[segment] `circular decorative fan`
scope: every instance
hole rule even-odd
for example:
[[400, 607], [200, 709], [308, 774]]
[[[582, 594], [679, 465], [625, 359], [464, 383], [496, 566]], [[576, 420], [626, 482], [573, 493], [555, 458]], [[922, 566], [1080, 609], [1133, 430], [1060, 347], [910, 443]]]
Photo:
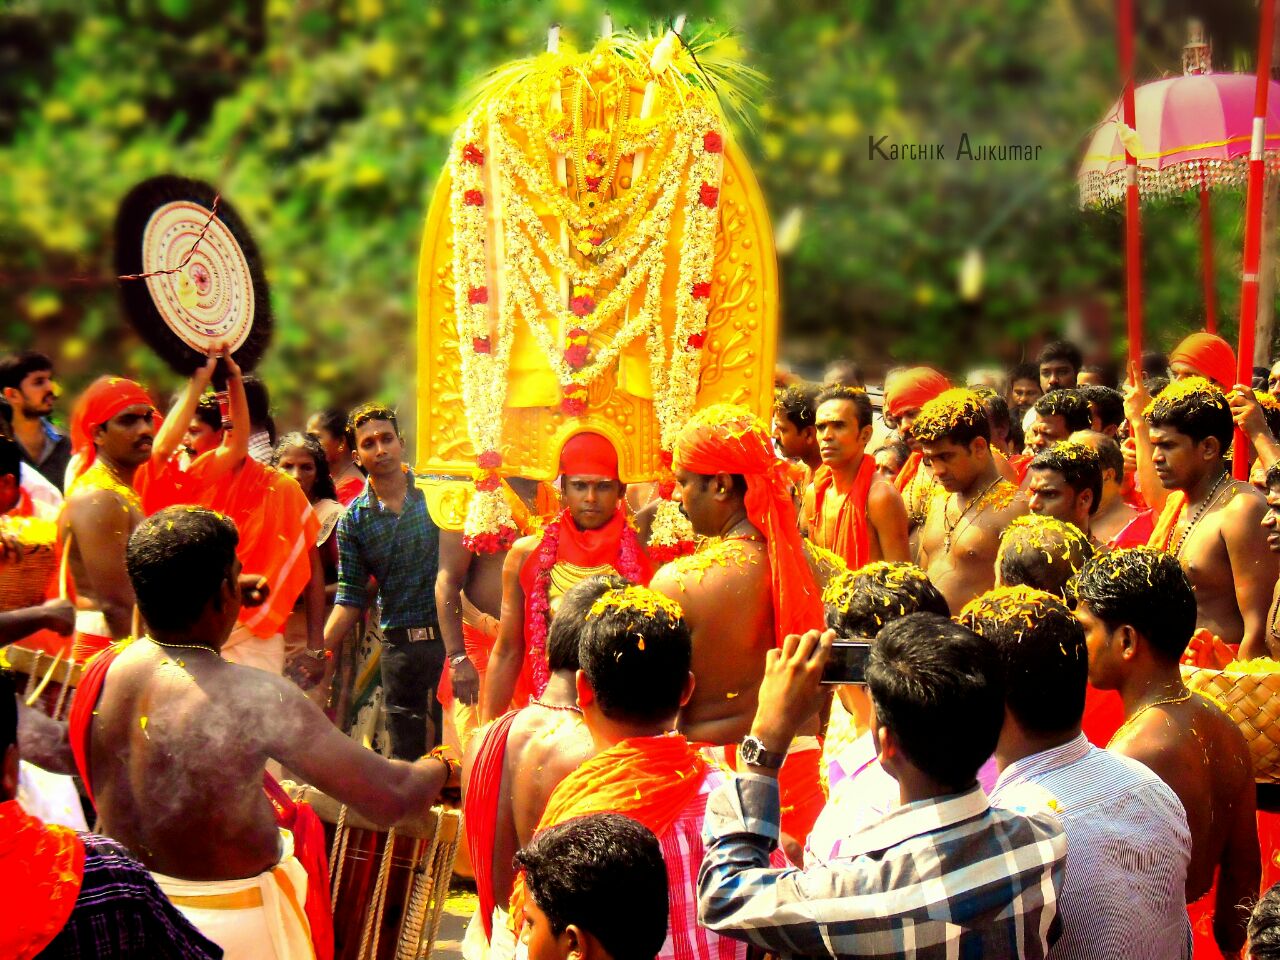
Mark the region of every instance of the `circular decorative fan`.
[[268, 289], [256, 243], [236, 211], [207, 183], [165, 174], [136, 185], [121, 202], [115, 222], [116, 265], [125, 313], [141, 337], [174, 371], [187, 376], [203, 364], [210, 348], [227, 342], [239, 366], [245, 371], [254, 370], [269, 342], [272, 322]]

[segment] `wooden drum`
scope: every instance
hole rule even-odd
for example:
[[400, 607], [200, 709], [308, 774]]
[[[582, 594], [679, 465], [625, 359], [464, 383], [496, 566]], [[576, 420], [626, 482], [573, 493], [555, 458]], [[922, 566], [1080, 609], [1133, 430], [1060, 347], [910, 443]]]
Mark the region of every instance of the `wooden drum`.
[[335, 936], [335, 960], [421, 960], [429, 956], [438, 931], [460, 838], [461, 812], [436, 805], [422, 819], [383, 830], [335, 800], [309, 786], [284, 783], [294, 802], [309, 802], [325, 826], [330, 845], [329, 865]]

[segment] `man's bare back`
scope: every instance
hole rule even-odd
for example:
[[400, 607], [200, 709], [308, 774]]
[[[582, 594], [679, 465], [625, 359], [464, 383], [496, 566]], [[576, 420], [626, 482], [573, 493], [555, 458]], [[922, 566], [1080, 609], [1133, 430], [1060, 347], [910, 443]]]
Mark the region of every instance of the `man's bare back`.
[[206, 648], [162, 647], [146, 639], [130, 643], [112, 664], [97, 705], [91, 735], [90, 777], [104, 832], [126, 845], [149, 869], [188, 880], [236, 879], [258, 875], [279, 861], [280, 843], [273, 810], [262, 789], [266, 761], [273, 757], [310, 783], [384, 825], [426, 810], [444, 784], [443, 770], [382, 759], [343, 736], [295, 685], [268, 672], [228, 663]]
[[1183, 804], [1194, 843], [1185, 892], [1189, 903], [1196, 901], [1208, 891], [1220, 866], [1217, 925], [1221, 921], [1240, 922], [1234, 911], [1241, 896], [1256, 897], [1260, 875], [1252, 762], [1248, 747], [1238, 729], [1221, 708], [1193, 693], [1188, 700], [1155, 706], [1135, 715], [1135, 719], [1117, 732], [1108, 748], [1144, 763], [1173, 789]]
[[[1002, 532], [1014, 518], [1028, 512], [1025, 498], [1009, 481], [1001, 480], [982, 498], [983, 503], [975, 503], [962, 515], [955, 496], [939, 493], [930, 500], [926, 520], [921, 530], [919, 563], [942, 594], [953, 612], [957, 612], [971, 599], [993, 588], [995, 580], [994, 565]], [[953, 523], [948, 550], [948, 515]]]
[[76, 609], [102, 611], [114, 637], [128, 636], [133, 597], [125, 566], [125, 551], [130, 535], [143, 519], [142, 513], [121, 494], [102, 488], [93, 488], [73, 493], [67, 500], [59, 518], [59, 538], [68, 545], [67, 560], [70, 574], [76, 585]]
[[762, 539], [734, 538], [712, 543], [694, 555], [667, 564], [656, 573], [650, 587], [678, 602], [692, 633], [693, 649], [692, 669], [696, 682], [691, 698], [681, 711], [678, 728], [692, 741], [719, 744], [736, 743], [749, 732], [768, 650], [776, 645], [769, 562]]
[[551, 795], [562, 780], [596, 752], [590, 735], [577, 712], [564, 708], [531, 704], [519, 712], [512, 723], [507, 742], [492, 863], [492, 876], [496, 902], [503, 905], [509, 900], [514, 877], [512, 858], [516, 851], [530, 842]]
[[1278, 577], [1277, 556], [1268, 550], [1261, 522], [1266, 509], [1265, 496], [1245, 482], [1235, 482], [1225, 489], [1192, 527], [1197, 511], [1185, 508], [1169, 540], [1195, 592], [1197, 608], [1197, 628], [1204, 628], [1231, 645], [1248, 641], [1240, 654], [1246, 658], [1267, 656], [1266, 621], [1272, 587]]

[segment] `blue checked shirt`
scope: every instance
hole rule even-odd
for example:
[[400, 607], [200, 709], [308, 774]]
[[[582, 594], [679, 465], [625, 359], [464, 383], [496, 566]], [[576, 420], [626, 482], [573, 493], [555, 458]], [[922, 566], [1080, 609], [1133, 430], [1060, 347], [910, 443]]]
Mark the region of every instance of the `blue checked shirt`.
[[1028, 788], [1046, 791], [1069, 839], [1066, 870], [1060, 900], [1064, 936], [1049, 953], [1050, 960], [1184, 960], [1191, 957], [1191, 932], [1185, 901], [1185, 884], [1192, 844], [1184, 809], [1176, 794], [1154, 773], [1137, 761], [1093, 746], [1081, 735], [1064, 745], [1023, 758], [1003, 770], [992, 792], [992, 803], [1001, 806], [1019, 803]]
[[1062, 883], [1067, 843], [1059, 822], [1047, 811], [1026, 815], [991, 807], [979, 786], [960, 794], [905, 805], [850, 837], [838, 860], [808, 868], [769, 869], [768, 856], [778, 843], [780, 803], [776, 779], [741, 773], [710, 795], [704, 827], [705, 857], [699, 876], [699, 919], [707, 927], [787, 957], [935, 958], [939, 960], [1041, 960], [1060, 934], [1056, 897]]
[[417, 477], [409, 472], [410, 484], [400, 516], [385, 508], [369, 483], [348, 507], [337, 526], [339, 559], [337, 605], [363, 608], [368, 577], [372, 575], [377, 580], [382, 629], [433, 626], [437, 623], [434, 590], [438, 567], [439, 529], [428, 513], [424, 492], [413, 482]]

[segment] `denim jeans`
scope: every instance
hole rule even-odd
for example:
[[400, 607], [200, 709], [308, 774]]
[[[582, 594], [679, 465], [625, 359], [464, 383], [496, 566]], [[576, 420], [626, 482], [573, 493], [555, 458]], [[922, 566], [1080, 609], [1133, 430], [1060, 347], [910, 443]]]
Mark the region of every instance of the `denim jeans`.
[[413, 761], [419, 758], [439, 742], [441, 726], [441, 708], [436, 694], [445, 661], [444, 643], [439, 639], [410, 642], [406, 640], [394, 641], [383, 639], [380, 664], [387, 725], [393, 758]]

